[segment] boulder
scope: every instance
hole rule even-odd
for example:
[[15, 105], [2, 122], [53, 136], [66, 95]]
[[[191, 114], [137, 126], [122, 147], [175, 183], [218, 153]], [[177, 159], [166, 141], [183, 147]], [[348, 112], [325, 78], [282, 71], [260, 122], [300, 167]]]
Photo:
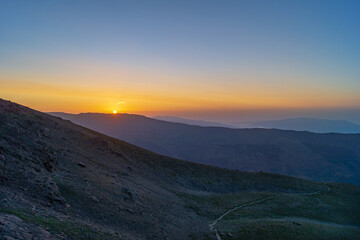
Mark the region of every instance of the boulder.
[[81, 167], [85, 168], [86, 166], [84, 163], [80, 162], [77, 164]]

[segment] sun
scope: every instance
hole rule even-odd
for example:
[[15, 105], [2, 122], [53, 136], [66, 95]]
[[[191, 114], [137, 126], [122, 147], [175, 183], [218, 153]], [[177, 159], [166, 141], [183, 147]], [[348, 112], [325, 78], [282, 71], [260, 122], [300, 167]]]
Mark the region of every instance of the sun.
[[117, 114], [117, 111], [115, 110], [114, 109], [113, 114]]

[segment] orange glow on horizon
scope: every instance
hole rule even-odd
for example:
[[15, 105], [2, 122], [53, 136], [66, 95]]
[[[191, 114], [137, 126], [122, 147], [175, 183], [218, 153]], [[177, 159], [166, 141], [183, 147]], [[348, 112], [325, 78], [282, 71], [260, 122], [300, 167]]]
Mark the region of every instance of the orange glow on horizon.
[[[284, 80], [278, 82], [264, 81], [260, 84], [252, 81], [262, 76], [223, 76], [219, 75], [189, 76], [180, 76], [142, 71], [130, 71], [112, 72], [108, 69], [86, 67], [90, 72], [73, 76], [69, 74], [43, 74], [31, 72], [3, 72], [0, 77], [0, 98], [10, 100], [44, 112], [66, 112], [70, 113], [93, 112], [114, 113], [114, 109], [121, 109], [121, 112], [142, 114], [146, 113], [187, 112], [212, 112], [220, 111], [288, 109], [344, 108], [358, 107], [360, 96], [356, 90], [343, 90], [331, 85], [318, 85], [306, 86], [300, 77], [288, 81], [288, 76], [283, 76]], [[228, 79], [220, 84], [211, 82], [215, 79]], [[107, 71], [108, 74], [100, 74]], [[91, 72], [94, 68], [95, 73]]]

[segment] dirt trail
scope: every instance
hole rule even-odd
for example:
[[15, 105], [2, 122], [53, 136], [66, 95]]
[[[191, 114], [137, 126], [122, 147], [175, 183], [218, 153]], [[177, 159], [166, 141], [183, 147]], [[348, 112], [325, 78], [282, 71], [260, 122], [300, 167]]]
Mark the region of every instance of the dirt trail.
[[[217, 240], [222, 240], [215, 226], [217, 223], [219, 221], [232, 212], [244, 207], [258, 203], [266, 201], [266, 200], [274, 198], [279, 196], [286, 195], [306, 196], [310, 196], [314, 195], [319, 194], [322, 192], [320, 191], [315, 191], [317, 192], [306, 193], [288, 194], [280, 194], [274, 195], [261, 199], [244, 204], [241, 205], [233, 208], [229, 210], [222, 215], [211, 223], [212, 224], [209, 224], [210, 231], [214, 232], [216, 236]], [[327, 191], [331, 191], [329, 187]]]

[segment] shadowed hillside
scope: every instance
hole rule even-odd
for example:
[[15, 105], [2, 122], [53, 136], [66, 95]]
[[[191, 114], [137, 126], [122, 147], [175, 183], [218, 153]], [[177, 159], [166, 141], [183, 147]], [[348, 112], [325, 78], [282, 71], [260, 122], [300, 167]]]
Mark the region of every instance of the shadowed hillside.
[[190, 161], [232, 169], [236, 169], [244, 171], [263, 171], [308, 178], [317, 180], [360, 184], [360, 134], [320, 134], [305, 132], [288, 131], [272, 129], [234, 129], [214, 127], [202, 127], [157, 120], [138, 115], [124, 114], [113, 115], [88, 113], [75, 115], [59, 113], [52, 114], [103, 133], [123, 140], [161, 154]]
[[[286, 218], [297, 218], [296, 222], [304, 222], [300, 218], [313, 219], [314, 223], [297, 230], [308, 236], [317, 236], [311, 229], [324, 226], [329, 226], [323, 232], [324, 239], [328, 239], [335, 232], [339, 239], [356, 239], [360, 232], [355, 226], [360, 226], [358, 203], [360, 199], [360, 188], [344, 184], [326, 184], [268, 173], [248, 173], [211, 167], [161, 156], [113, 138], [106, 136], [52, 116], [0, 99], [0, 236], [6, 239], [86, 239], [215, 239], [215, 234], [209, 230], [209, 224], [225, 211], [240, 204], [269, 196], [280, 195], [276, 200], [267, 202], [267, 208], [274, 206], [267, 217], [281, 218], [280, 223], [284, 225], [292, 222]], [[238, 238], [238, 222], [234, 226], [225, 219], [215, 226], [225, 239]], [[265, 213], [260, 214], [257, 207], [264, 207], [255, 205], [247, 209], [252, 215], [244, 219], [238, 215], [231, 217], [240, 221], [245, 221], [247, 229], [257, 218], [263, 219]], [[263, 236], [268, 236], [267, 230], [277, 235], [277, 221], [274, 226], [262, 227], [265, 232]], [[278, 204], [288, 207], [287, 211], [277, 210]], [[286, 198], [297, 198], [289, 202]], [[338, 224], [337, 228], [333, 228], [331, 224]], [[314, 197], [306, 194], [315, 193]], [[229, 228], [229, 224], [237, 229]]]

